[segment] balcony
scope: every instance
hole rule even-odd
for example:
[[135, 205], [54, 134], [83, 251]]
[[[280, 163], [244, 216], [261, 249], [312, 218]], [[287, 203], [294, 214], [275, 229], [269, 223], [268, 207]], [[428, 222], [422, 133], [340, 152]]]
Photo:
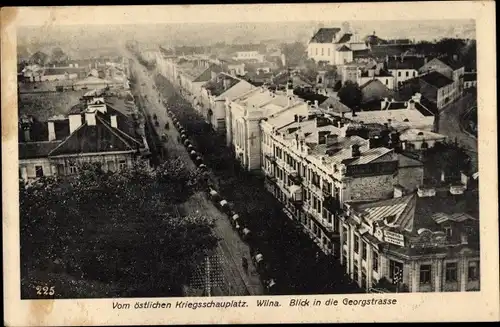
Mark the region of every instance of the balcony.
[[270, 154], [265, 154], [265, 156], [271, 163], [275, 164], [276, 162], [276, 157], [274, 155]]
[[331, 189], [330, 189], [323, 187], [322, 189], [322, 193], [325, 199], [326, 199], [332, 196]]
[[290, 173], [288, 177], [295, 185], [301, 185], [303, 181], [303, 178], [295, 171], [294, 171]]

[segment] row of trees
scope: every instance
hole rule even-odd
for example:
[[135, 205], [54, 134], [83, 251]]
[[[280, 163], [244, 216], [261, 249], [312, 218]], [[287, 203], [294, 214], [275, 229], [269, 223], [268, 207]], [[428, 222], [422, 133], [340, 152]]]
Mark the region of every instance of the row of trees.
[[217, 240], [211, 229], [212, 222], [202, 216], [183, 217], [176, 209], [176, 205], [186, 200], [191, 194], [204, 186], [203, 172], [191, 172], [180, 159], [170, 159], [155, 169], [139, 164], [116, 173], [103, 171], [98, 164], [82, 165], [77, 176], [68, 181], [46, 176], [29, 187], [20, 181], [21, 268], [22, 298], [36, 298], [36, 286], [50, 285], [56, 288], [54, 296], [62, 298], [148, 296], [171, 296], [180, 295], [182, 286], [205, 256], [216, 246]]

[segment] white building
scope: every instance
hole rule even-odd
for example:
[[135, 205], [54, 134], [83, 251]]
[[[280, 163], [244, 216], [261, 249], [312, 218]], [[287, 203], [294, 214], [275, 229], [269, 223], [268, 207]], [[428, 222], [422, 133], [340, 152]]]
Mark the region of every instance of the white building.
[[320, 28], [308, 43], [308, 58], [312, 59], [316, 62], [324, 62], [333, 65], [337, 65], [347, 63], [353, 61], [353, 50], [362, 50], [367, 48], [366, 44], [362, 41], [356, 33], [351, 31], [351, 30], [347, 25], [341, 28]]

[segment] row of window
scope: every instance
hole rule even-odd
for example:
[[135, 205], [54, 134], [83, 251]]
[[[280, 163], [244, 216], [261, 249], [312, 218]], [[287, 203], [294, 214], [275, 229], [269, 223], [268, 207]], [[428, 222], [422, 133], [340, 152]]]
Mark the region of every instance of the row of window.
[[[323, 55], [324, 57], [325, 53], [324, 48], [318, 49], [320, 48], [316, 48], [314, 49], [315, 51], [315, 56], [318, 56], [319, 54], [319, 49], [322, 57]], [[327, 48], [327, 56], [330, 56], [331, 54], [331, 49], [329, 48]], [[313, 56], [313, 49], [311, 49], [310, 54], [310, 56]]]
[[[458, 281], [458, 262], [447, 262], [445, 265], [445, 282], [454, 282]], [[359, 254], [364, 261], [367, 261], [368, 244], [362, 240], [361, 245], [361, 249], [360, 247], [359, 236], [355, 235], [354, 238], [354, 253]], [[428, 264], [420, 265], [420, 284], [430, 284], [432, 280], [431, 274], [432, 272], [432, 265]], [[467, 277], [469, 281], [474, 281], [479, 279], [479, 261], [469, 261], [468, 266]], [[403, 270], [403, 264], [397, 261], [389, 260], [389, 276], [392, 280], [396, 271]], [[374, 272], [378, 272], [379, 268], [379, 253], [372, 249], [371, 261], [372, 263], [372, 268]], [[346, 244], [345, 239], [343, 244]]]
[[[69, 174], [76, 174], [78, 171], [78, 167], [73, 163], [69, 163], [66, 170], [64, 165], [62, 164], [57, 164], [56, 167], [57, 171], [57, 175], [66, 175], [66, 171]], [[42, 165], [35, 165], [35, 177], [38, 178], [45, 176], [45, 173]], [[112, 172], [116, 171], [115, 165], [115, 161], [108, 161], [107, 163], [108, 171]], [[123, 169], [127, 167], [127, 163], [126, 160], [120, 160], [118, 163], [118, 169]], [[20, 176], [22, 176], [22, 171], [20, 168]]]
[[[406, 77], [415, 77], [417, 76], [417, 72], [415, 71], [411, 72], [413, 73], [411, 75], [409, 71], [406, 71], [405, 74]], [[397, 77], [398, 75], [398, 77], [402, 77], [402, 71], [398, 71]]]

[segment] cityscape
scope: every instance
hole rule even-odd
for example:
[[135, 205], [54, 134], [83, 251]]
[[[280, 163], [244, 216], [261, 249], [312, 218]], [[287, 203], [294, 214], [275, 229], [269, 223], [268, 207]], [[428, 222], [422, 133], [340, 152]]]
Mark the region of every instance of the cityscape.
[[481, 291], [480, 274], [476, 41], [473, 21], [452, 21], [442, 30], [419, 23], [418, 28], [390, 29], [381, 22], [296, 22], [285, 31], [266, 34], [262, 26], [250, 36], [240, 27], [225, 35], [213, 31], [227, 26], [175, 28], [175, 37], [168, 36], [169, 26], [92, 26], [100, 32], [86, 33], [81, 40], [66, 37], [82, 26], [63, 27], [54, 35], [26, 26], [18, 35], [17, 57], [21, 276], [21, 298], [67, 298], [166, 297], [449, 292]]

